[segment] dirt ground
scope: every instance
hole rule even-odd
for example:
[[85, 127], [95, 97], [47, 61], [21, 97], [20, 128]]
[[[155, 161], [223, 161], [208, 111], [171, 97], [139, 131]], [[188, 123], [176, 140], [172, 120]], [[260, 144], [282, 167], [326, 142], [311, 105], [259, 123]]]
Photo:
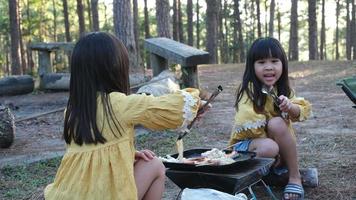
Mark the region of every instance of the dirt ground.
[[[356, 74], [356, 63], [344, 61], [291, 62], [289, 68], [292, 85], [296, 91], [298, 96], [302, 96], [310, 101], [313, 107], [313, 116], [308, 120], [294, 125], [297, 135], [299, 157], [301, 167], [314, 167], [318, 169], [320, 186], [316, 188], [306, 188], [306, 199], [356, 199], [356, 150], [355, 146], [356, 140], [356, 109], [352, 108], [353, 104], [336, 84], [337, 80]], [[199, 147], [215, 147], [222, 148], [227, 145], [234, 115], [233, 103], [236, 87], [240, 83], [244, 68], [242, 65], [208, 65], [199, 67], [199, 75], [201, 87], [209, 91], [213, 91], [217, 85], [222, 85], [224, 90], [216, 99], [211, 109], [194, 129], [201, 139], [200, 144], [195, 144]], [[0, 149], [0, 168], [5, 165], [14, 165], [31, 162], [60, 155], [64, 153], [64, 143], [61, 137], [63, 122], [63, 113], [59, 112], [37, 118], [16, 123], [16, 136], [14, 144], [8, 149]], [[37, 113], [65, 107], [68, 93], [64, 92], [50, 93], [38, 92], [34, 94], [6, 97], [0, 97], [0, 103], [12, 107], [17, 119]], [[180, 189], [168, 180], [164, 199], [170, 200], [175, 199]], [[280, 189], [276, 188], [276, 193], [280, 194]]]

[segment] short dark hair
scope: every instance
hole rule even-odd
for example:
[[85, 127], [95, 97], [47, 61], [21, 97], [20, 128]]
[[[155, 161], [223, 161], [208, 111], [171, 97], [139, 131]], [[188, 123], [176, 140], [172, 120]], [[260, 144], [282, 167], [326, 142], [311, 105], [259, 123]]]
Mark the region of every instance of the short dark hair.
[[286, 55], [284, 50], [282, 46], [278, 40], [274, 38], [270, 37], [263, 37], [265, 38], [260, 38], [254, 41], [249, 50], [246, 61], [245, 70], [243, 77], [242, 83], [237, 89], [235, 105], [236, 110], [238, 110], [238, 104], [242, 97], [244, 92], [246, 92], [249, 98], [253, 101], [255, 109], [259, 111], [263, 110], [266, 99], [265, 95], [262, 95], [261, 89], [263, 85], [258, 79], [255, 73], [254, 64], [257, 60], [268, 58], [277, 58], [281, 60], [282, 64], [282, 72], [281, 76], [276, 83], [277, 90], [279, 95], [283, 95], [289, 97], [291, 92], [288, 75], [288, 63]]
[[[112, 110], [109, 95], [112, 92], [119, 92], [129, 94], [129, 63], [127, 50], [121, 41], [115, 36], [111, 34], [103, 32], [93, 32], [85, 35], [79, 39], [74, 48], [71, 56], [70, 69], [71, 74], [70, 79], [70, 85], [69, 98], [65, 115], [64, 128], [64, 140], [69, 144], [73, 139], [75, 143], [81, 145], [84, 143], [104, 143], [107, 141], [100, 132], [96, 123], [97, 105], [97, 99], [100, 95], [103, 105], [103, 110], [107, 120], [116, 118]], [[120, 134], [119, 127], [121, 127], [117, 120], [112, 120]]]

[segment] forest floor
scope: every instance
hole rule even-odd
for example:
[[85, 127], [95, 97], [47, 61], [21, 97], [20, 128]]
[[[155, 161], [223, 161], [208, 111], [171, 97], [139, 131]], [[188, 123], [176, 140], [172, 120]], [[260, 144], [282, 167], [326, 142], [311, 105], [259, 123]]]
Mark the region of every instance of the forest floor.
[[[344, 61], [311, 61], [307, 62], [291, 62], [289, 68], [292, 85], [298, 94], [311, 102], [313, 107], [313, 116], [306, 121], [294, 125], [296, 131], [300, 165], [302, 168], [313, 167], [318, 168], [320, 185], [316, 188], [306, 188], [306, 199], [356, 199], [356, 109], [352, 108], [353, 104], [336, 84], [338, 80], [349, 76], [356, 75], [356, 63]], [[63, 112], [58, 112], [37, 118], [16, 123], [16, 136], [14, 144], [8, 149], [0, 149], [0, 199], [36, 199], [46, 185], [52, 181], [64, 150], [64, 143], [61, 137], [63, 122]], [[213, 106], [200, 122], [195, 125], [192, 132], [184, 140], [185, 149], [201, 147], [211, 148], [213, 147], [222, 148], [226, 147], [229, 138], [234, 116], [234, 110], [233, 106], [236, 87], [240, 83], [244, 68], [241, 64], [236, 65], [205, 65], [199, 67], [199, 77], [202, 88], [212, 92], [219, 85], [223, 85], [224, 91], [213, 101]], [[16, 118], [22, 118], [37, 113], [65, 107], [68, 93], [64, 92], [50, 93], [37, 92], [32, 94], [7, 97], [0, 97], [0, 103], [11, 106]], [[168, 131], [157, 134], [148, 134], [137, 137], [137, 149], [146, 148], [154, 150], [158, 155], [162, 156], [176, 152], [175, 143], [176, 135]], [[164, 199], [171, 200], [176, 198], [180, 190], [174, 183], [167, 179], [167, 186], [164, 195]], [[273, 187], [273, 191], [279, 196], [281, 196], [283, 188]], [[262, 196], [258, 199], [269, 199]]]

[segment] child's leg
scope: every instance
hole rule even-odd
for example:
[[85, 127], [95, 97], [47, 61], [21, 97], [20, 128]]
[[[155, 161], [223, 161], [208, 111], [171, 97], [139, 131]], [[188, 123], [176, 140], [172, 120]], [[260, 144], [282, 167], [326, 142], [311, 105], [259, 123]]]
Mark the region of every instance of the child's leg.
[[134, 168], [134, 173], [138, 194], [138, 199], [157, 200], [161, 199], [163, 194], [164, 189], [165, 177], [165, 168], [162, 162], [155, 156], [151, 161], [145, 161], [141, 159], [136, 162]]
[[273, 140], [269, 138], [257, 138], [252, 140], [249, 146], [249, 151], [253, 151], [256, 152], [257, 156], [256, 154], [257, 157], [262, 157], [273, 158], [277, 156], [279, 152], [279, 148], [277, 143]]
[[[269, 120], [268, 125], [268, 136], [274, 140], [278, 144], [279, 148], [279, 152], [282, 159], [286, 164], [288, 168], [289, 174], [289, 183], [293, 183], [301, 186], [301, 178], [299, 170], [297, 157], [296, 142], [293, 137], [289, 130], [287, 125], [284, 120], [280, 117], [276, 117]], [[286, 194], [285, 199], [297, 199], [298, 195], [290, 193], [290, 195]]]

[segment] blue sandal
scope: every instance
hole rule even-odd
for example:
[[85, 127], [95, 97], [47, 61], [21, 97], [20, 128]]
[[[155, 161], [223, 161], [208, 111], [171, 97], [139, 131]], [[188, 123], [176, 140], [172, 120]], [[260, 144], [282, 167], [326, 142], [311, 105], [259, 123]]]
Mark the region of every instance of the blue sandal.
[[287, 184], [283, 193], [283, 199], [285, 199], [284, 196], [286, 194], [295, 194], [299, 195], [299, 199], [298, 197], [297, 200], [304, 200], [304, 190], [302, 186], [297, 184], [292, 183], [288, 183], [290, 184]]

